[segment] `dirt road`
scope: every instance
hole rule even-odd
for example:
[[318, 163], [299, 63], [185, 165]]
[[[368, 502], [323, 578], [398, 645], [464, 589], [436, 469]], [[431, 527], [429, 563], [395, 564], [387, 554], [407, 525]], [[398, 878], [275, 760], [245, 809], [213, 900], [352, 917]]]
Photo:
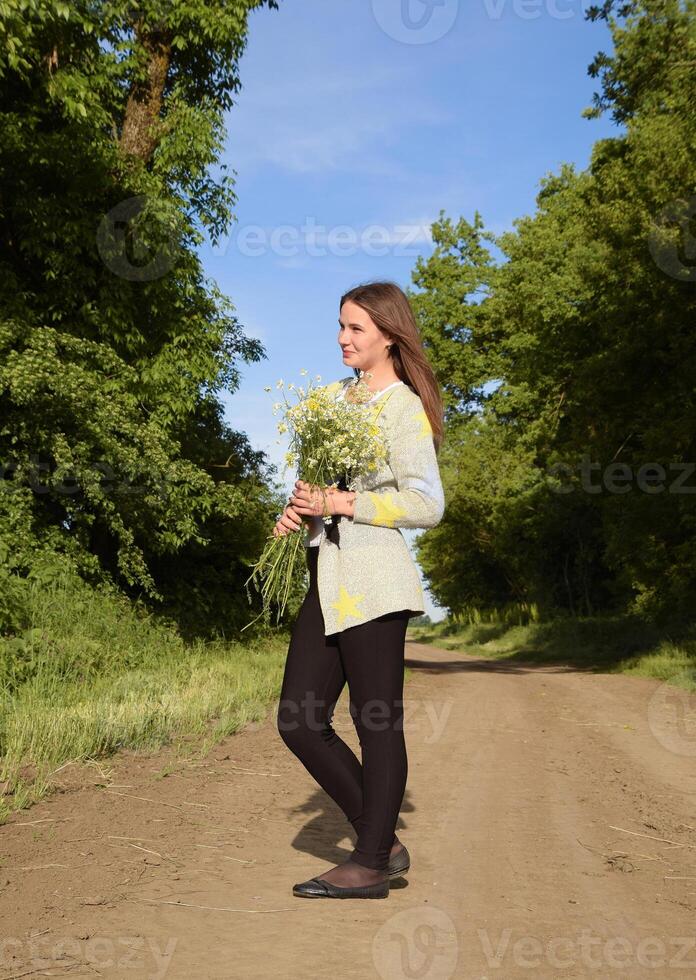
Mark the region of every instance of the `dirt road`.
[[[415, 671], [406, 688], [405, 724], [409, 762], [409, 781], [397, 831], [413, 855], [411, 872], [393, 883], [388, 900], [311, 900], [292, 897], [291, 886], [338, 863], [353, 845], [342, 815], [280, 741], [272, 708], [264, 721], [224, 740], [204, 761], [177, 764], [171, 747], [152, 756], [122, 753], [98, 768], [69, 766], [59, 774], [63, 791], [0, 827], [0, 977], [41, 976], [223, 980], [230, 978], [417, 978], [421, 980], [516, 978], [667, 978], [696, 977], [696, 697], [648, 679], [582, 673], [565, 666], [504, 665], [409, 642], [406, 661]], [[359, 752], [344, 693], [335, 718], [337, 731]]]

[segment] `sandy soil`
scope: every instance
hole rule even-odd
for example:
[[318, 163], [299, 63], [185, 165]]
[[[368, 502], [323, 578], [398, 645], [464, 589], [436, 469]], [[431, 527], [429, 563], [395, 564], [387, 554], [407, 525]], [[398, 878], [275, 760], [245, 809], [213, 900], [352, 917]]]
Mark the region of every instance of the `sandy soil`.
[[[412, 854], [411, 872], [393, 883], [388, 900], [311, 900], [292, 897], [291, 887], [341, 861], [353, 845], [352, 829], [281, 741], [275, 727], [275, 711], [217, 746], [205, 760], [178, 761], [172, 746], [151, 756], [125, 752], [97, 766], [68, 766], [57, 774], [61, 791], [0, 827], [0, 978], [34, 976], [129, 978], [345, 978], [506, 980], [552, 978], [696, 977], [696, 697], [648, 679], [582, 673], [567, 666], [504, 665], [409, 642], [406, 661], [415, 671], [405, 690], [409, 781], [397, 830]], [[336, 729], [359, 752], [344, 693], [336, 714]]]

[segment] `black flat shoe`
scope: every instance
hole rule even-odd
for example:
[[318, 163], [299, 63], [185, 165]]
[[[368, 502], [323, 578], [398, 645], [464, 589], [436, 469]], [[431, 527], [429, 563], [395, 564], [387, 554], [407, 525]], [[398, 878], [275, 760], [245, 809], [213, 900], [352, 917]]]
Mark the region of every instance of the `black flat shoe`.
[[298, 897], [317, 898], [359, 898], [370, 899], [387, 898], [389, 894], [389, 879], [369, 885], [361, 886], [344, 887], [338, 886], [318, 877], [293, 885], [293, 894]]
[[402, 844], [402, 849], [392, 856], [389, 860], [387, 868], [387, 873], [389, 877], [397, 877], [406, 873], [410, 867], [410, 855], [405, 845]]
[[389, 894], [389, 878], [403, 876], [410, 869], [410, 855], [405, 845], [401, 844], [401, 850], [391, 857], [386, 870], [388, 878], [385, 882], [379, 882], [373, 885], [344, 887], [335, 885], [323, 879], [316, 877], [293, 886], [293, 894], [300, 897], [317, 898], [321, 897], [338, 898], [386, 898]]

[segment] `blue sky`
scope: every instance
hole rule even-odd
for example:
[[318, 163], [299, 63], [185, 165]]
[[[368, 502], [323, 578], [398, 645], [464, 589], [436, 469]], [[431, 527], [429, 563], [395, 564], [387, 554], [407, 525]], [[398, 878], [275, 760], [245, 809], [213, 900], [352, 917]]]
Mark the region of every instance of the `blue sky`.
[[[281, 467], [287, 439], [278, 435], [272, 408], [278, 378], [301, 384], [300, 367], [322, 376], [322, 384], [351, 373], [342, 363], [337, 340], [339, 295], [363, 280], [386, 277], [407, 288], [417, 257], [431, 254], [429, 227], [442, 208], [453, 221], [480, 212], [487, 228], [499, 234], [521, 215], [533, 213], [540, 178], [569, 161], [586, 168], [594, 140], [619, 133], [607, 116], [590, 122], [579, 115], [598, 86], [586, 71], [597, 50], [612, 50], [606, 24], [586, 22], [580, 0], [286, 0], [276, 10], [261, 8], [250, 15], [248, 45], [240, 63], [241, 89], [227, 119], [228, 134], [224, 160], [236, 181], [236, 218], [223, 241], [200, 249], [205, 270], [231, 299], [246, 333], [263, 341], [267, 357], [257, 364], [241, 365], [243, 380], [237, 392], [224, 398], [228, 422]], [[443, 614], [428, 601], [433, 619]], [[290, 487], [295, 477], [288, 471], [283, 480]]]

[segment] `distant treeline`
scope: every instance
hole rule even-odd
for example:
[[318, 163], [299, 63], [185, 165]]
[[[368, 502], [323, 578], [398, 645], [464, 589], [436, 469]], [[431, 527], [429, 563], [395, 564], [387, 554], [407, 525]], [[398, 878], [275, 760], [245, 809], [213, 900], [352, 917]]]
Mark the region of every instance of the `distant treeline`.
[[541, 181], [535, 214], [515, 221], [515, 230], [497, 237], [487, 232], [478, 210], [472, 223], [441, 217], [433, 227], [436, 248], [431, 258], [416, 264], [413, 299], [426, 345], [447, 397], [447, 434], [441, 457], [447, 504], [443, 523], [419, 537], [419, 558], [436, 599], [455, 613], [472, 608], [527, 604], [547, 616], [561, 610], [574, 616], [631, 611], [659, 619], [692, 618], [696, 588], [696, 21], [694, 4], [649, 0], [613, 5], [588, 10], [590, 20], [606, 19], [613, 37], [614, 52], [598, 54], [588, 69], [600, 89], [583, 115], [591, 118], [608, 111], [617, 126], [616, 137], [597, 141], [585, 172], [568, 165]]

